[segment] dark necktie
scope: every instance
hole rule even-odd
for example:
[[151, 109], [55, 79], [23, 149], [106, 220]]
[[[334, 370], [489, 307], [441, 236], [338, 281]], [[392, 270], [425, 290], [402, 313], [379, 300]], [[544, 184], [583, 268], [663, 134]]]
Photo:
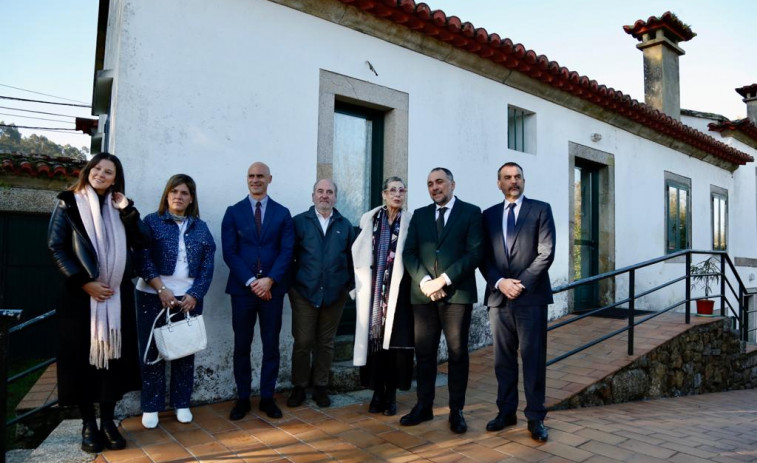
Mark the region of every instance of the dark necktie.
[[508, 256], [510, 255], [515, 239], [516, 234], [515, 231], [515, 215], [514, 210], [517, 203], [509, 203], [507, 207], [508, 210], [506, 226], [506, 248]]
[[437, 237], [440, 238], [444, 227], [444, 219], [445, 211], [448, 209], [445, 207], [440, 207], [438, 210], [438, 216], [436, 221]]
[[262, 209], [261, 202], [257, 202], [256, 204], [255, 211], [255, 222], [258, 235], [259, 237], [261, 232], [262, 226]]

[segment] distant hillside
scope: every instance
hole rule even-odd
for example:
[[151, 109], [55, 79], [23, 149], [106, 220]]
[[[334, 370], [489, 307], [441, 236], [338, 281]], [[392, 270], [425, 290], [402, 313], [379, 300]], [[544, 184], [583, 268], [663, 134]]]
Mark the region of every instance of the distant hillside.
[[28, 154], [42, 154], [57, 157], [66, 157], [76, 159], [85, 159], [89, 153], [89, 149], [86, 147], [77, 148], [68, 144], [64, 146], [58, 144], [41, 135], [34, 134], [28, 137], [23, 137], [13, 123], [6, 127], [1, 126], [4, 122], [0, 121], [0, 151], [17, 152]]

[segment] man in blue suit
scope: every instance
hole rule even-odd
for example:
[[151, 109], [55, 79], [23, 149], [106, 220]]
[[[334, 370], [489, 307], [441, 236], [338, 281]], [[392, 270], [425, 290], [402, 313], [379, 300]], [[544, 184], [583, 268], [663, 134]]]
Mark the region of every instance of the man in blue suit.
[[225, 292], [231, 295], [234, 340], [233, 368], [238, 398], [230, 414], [230, 420], [240, 420], [250, 411], [251, 377], [251, 347], [256, 319], [260, 319], [260, 329], [263, 352], [260, 384], [261, 398], [258, 408], [272, 418], [280, 418], [283, 414], [273, 398], [280, 364], [279, 335], [282, 323], [283, 300], [287, 290], [287, 276], [292, 259], [294, 243], [294, 229], [291, 214], [287, 208], [272, 200], [267, 194], [267, 189], [272, 180], [269, 167], [261, 162], [255, 162], [248, 169], [247, 181], [250, 195], [227, 209], [222, 222], [222, 239], [223, 257], [230, 271]]
[[555, 226], [550, 204], [523, 197], [525, 182], [522, 168], [514, 162], [507, 162], [498, 170], [498, 186], [505, 196], [505, 201], [496, 204], [483, 213], [485, 255], [482, 271], [487, 282], [485, 303], [489, 308], [490, 323], [494, 342], [495, 374], [498, 382], [497, 403], [499, 413], [487, 425], [487, 431], [497, 431], [516, 424], [516, 411], [518, 404], [518, 350], [522, 358], [526, 404], [525, 413], [532, 438], [543, 443], [549, 434], [543, 422], [546, 415], [545, 400], [547, 332], [547, 309], [553, 300], [548, 270], [554, 260], [555, 244]]

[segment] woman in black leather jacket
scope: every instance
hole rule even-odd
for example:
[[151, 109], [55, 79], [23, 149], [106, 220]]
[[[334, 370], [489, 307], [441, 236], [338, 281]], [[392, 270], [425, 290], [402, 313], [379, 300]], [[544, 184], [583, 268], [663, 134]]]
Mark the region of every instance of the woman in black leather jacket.
[[[83, 419], [82, 450], [92, 453], [100, 452], [104, 447], [115, 450], [124, 448], [126, 444], [113, 420], [115, 405], [125, 392], [139, 389], [141, 384], [138, 357], [131, 248], [144, 247], [146, 243], [140, 230], [139, 212], [124, 195], [124, 172], [117, 156], [100, 152], [81, 171], [77, 184], [58, 195], [59, 202], [52, 214], [48, 232], [48, 248], [58, 269], [65, 279], [64, 290], [57, 309], [59, 328], [59, 347], [57, 360], [58, 396], [61, 405], [77, 405]], [[99, 403], [101, 423], [99, 430], [95, 418], [94, 403]]]

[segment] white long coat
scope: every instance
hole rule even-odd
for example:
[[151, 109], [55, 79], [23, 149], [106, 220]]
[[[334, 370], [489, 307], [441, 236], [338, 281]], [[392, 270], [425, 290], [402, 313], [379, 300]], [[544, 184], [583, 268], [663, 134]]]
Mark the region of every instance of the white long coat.
[[[373, 247], [373, 219], [382, 205], [363, 214], [360, 220], [360, 232], [353, 244], [352, 251], [355, 275], [356, 307], [356, 328], [354, 345], [353, 362], [354, 366], [364, 366], [367, 360], [368, 340], [368, 335], [370, 320], [372, 285]], [[403, 262], [402, 253], [412, 212], [402, 210], [400, 228], [389, 291], [389, 297], [383, 344], [383, 349], [389, 349], [400, 284], [405, 271]]]

